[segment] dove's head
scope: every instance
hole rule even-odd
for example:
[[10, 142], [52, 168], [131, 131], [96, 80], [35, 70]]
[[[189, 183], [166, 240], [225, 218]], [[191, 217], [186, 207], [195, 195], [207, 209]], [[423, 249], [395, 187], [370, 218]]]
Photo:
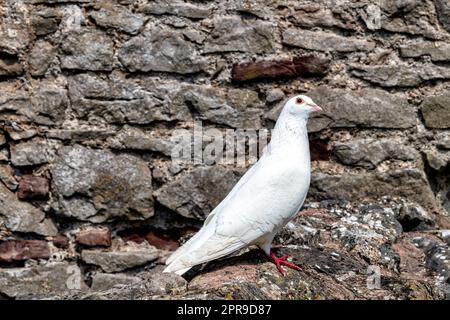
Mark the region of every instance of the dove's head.
[[291, 114], [295, 116], [300, 117], [307, 119], [312, 112], [322, 111], [321, 107], [314, 103], [310, 97], [303, 95], [297, 95], [287, 101], [284, 108]]

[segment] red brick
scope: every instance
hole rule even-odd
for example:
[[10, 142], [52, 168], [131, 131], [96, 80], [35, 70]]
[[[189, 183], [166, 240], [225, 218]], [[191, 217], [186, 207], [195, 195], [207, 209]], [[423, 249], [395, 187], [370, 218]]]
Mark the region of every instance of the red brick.
[[20, 261], [30, 259], [35, 259], [39, 258], [46, 259], [50, 257], [50, 250], [46, 241], [40, 240], [10, 240], [6, 241], [0, 242], [0, 261], [9, 262], [16, 261]]
[[232, 70], [232, 81], [239, 82], [253, 80], [263, 78], [287, 78], [299, 76], [318, 75], [324, 75], [327, 71], [331, 60], [313, 55], [296, 56], [292, 59], [276, 60], [267, 60], [256, 62], [250, 62], [238, 64], [234, 64]]
[[91, 228], [80, 231], [76, 235], [76, 242], [85, 246], [91, 246], [89, 247], [98, 246], [103, 246], [107, 247], [111, 246], [111, 234], [110, 230], [97, 228], [98, 229]]
[[48, 198], [49, 192], [49, 182], [47, 178], [43, 177], [36, 176], [30, 175], [22, 176], [19, 182], [17, 193], [18, 199], [44, 199]]

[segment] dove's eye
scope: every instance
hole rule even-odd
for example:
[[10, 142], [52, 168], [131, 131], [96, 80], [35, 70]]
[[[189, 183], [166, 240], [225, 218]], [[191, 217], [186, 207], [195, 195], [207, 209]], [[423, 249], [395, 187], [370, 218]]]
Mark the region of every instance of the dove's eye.
[[297, 104], [302, 104], [304, 102], [302, 98], [297, 98], [296, 101]]

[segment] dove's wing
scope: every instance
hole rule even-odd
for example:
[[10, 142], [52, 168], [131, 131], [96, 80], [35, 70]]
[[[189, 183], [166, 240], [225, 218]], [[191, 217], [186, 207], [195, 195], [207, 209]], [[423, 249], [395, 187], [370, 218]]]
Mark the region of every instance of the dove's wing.
[[250, 178], [254, 171], [255, 172], [260, 164], [262, 159], [261, 159], [251, 167], [240, 179], [225, 198], [213, 209], [207, 217], [202, 227], [199, 232], [186, 242], [183, 246], [178, 249], [167, 259], [166, 263], [168, 264], [172, 263], [175, 259], [187, 251], [192, 243], [196, 242], [200, 238], [202, 238], [207, 231], [208, 231], [206, 227], [210, 222], [217, 212], [220, 212], [227, 202], [230, 201], [233, 196], [236, 195], [241, 186], [247, 182]]
[[266, 153], [239, 182], [232, 191], [209, 216], [202, 229], [176, 253], [168, 261], [169, 266], [164, 271], [171, 272], [182, 271], [195, 265], [225, 256], [254, 243], [259, 239], [269, 236], [282, 226], [297, 212], [303, 201], [307, 191], [307, 183], [298, 183], [309, 179], [309, 168], [300, 168], [296, 162], [286, 161], [286, 157]]

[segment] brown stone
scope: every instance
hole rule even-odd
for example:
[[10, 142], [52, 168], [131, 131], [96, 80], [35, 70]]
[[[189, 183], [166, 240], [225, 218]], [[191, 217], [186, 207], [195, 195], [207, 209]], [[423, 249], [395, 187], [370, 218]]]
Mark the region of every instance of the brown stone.
[[69, 238], [66, 236], [62, 234], [57, 234], [59, 235], [53, 236], [51, 240], [54, 245], [59, 248], [68, 248], [70, 243]]
[[232, 70], [232, 80], [238, 82], [264, 78], [283, 78], [310, 75], [323, 75], [326, 73], [330, 63], [330, 60], [326, 58], [322, 58], [314, 55], [295, 56], [291, 61], [290, 59], [280, 60], [268, 60], [256, 62], [250, 62], [238, 64], [234, 64]]
[[153, 246], [159, 249], [166, 250], [174, 251], [175, 250], [179, 247], [178, 241], [176, 241], [172, 235], [168, 233], [158, 230], [151, 230], [145, 237], [148, 243]]
[[0, 242], [0, 261], [8, 262], [25, 260], [30, 259], [35, 259], [39, 258], [46, 259], [50, 257], [50, 251], [47, 242], [42, 240], [9, 240], [7, 241]]
[[76, 242], [83, 245], [92, 247], [93, 246], [104, 246], [109, 247], [111, 244], [111, 232], [106, 229], [95, 228], [91, 228], [80, 231], [76, 235]]
[[24, 175], [19, 182], [17, 195], [19, 199], [44, 199], [48, 198], [49, 192], [49, 182], [47, 178], [43, 177], [36, 176], [30, 175]]

